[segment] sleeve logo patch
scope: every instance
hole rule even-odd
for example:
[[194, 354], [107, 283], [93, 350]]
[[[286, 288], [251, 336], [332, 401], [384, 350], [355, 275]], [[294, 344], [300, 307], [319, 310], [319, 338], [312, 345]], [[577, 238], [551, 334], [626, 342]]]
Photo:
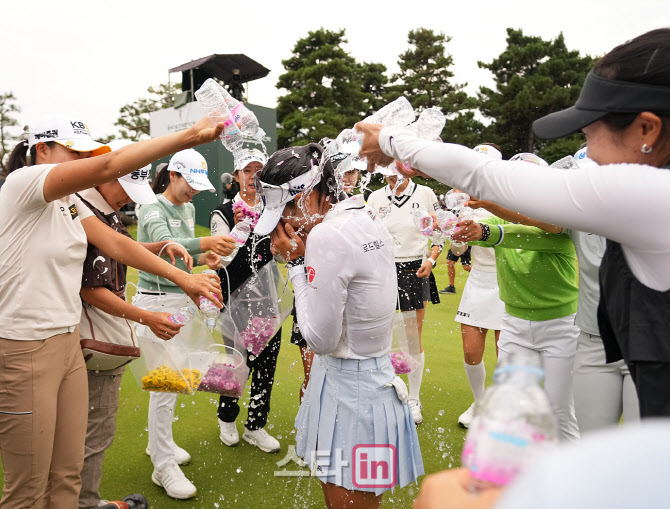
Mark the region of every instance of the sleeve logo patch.
[[314, 281], [315, 277], [315, 269], [312, 267], [307, 267], [307, 271], [308, 282], [311, 283]]
[[144, 216], [145, 221], [149, 221], [153, 219], [156, 219], [160, 217], [160, 213], [157, 211], [151, 211]]
[[70, 215], [72, 220], [76, 219], [78, 216], [78, 211], [76, 205], [77, 204], [73, 204], [68, 207], [69, 209]]

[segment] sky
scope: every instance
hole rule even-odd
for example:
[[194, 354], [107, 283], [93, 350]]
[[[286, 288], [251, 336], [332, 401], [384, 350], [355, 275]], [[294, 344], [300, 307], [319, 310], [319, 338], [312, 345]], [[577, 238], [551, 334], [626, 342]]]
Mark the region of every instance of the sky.
[[478, 68], [477, 60], [489, 62], [505, 49], [506, 27], [520, 28], [527, 34], [553, 40], [562, 31], [568, 47], [593, 56], [602, 55], [620, 43], [652, 29], [670, 25], [670, 5], [667, 0], [569, 0], [550, 2], [543, 0], [483, 0], [466, 2], [421, 0], [374, 2], [342, 0], [334, 1], [209, 1], [187, 2], [143, 0], [106, 2], [74, 0], [33, 0], [29, 2], [0, 2], [0, 49], [0, 92], [13, 92], [22, 111], [17, 117], [22, 126], [46, 114], [65, 114], [87, 122], [94, 137], [117, 133], [114, 123], [122, 106], [148, 94], [146, 88], [166, 81], [181, 82], [180, 73], [168, 75], [168, 69], [214, 53], [244, 53], [272, 70], [266, 78], [248, 83], [248, 101], [273, 108], [282, 91], [275, 88], [278, 77], [283, 71], [281, 60], [289, 58], [297, 40], [320, 27], [333, 30], [346, 29], [346, 50], [359, 61], [379, 62], [396, 72], [398, 55], [408, 48], [407, 31], [424, 26], [452, 37], [445, 49], [454, 57], [455, 82], [468, 84], [466, 90], [473, 95], [480, 85], [491, 85], [490, 72]]

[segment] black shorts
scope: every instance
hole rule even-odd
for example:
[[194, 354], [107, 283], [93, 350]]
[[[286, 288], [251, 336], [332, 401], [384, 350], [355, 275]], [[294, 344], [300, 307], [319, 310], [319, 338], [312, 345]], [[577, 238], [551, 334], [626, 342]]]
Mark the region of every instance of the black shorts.
[[463, 254], [459, 256], [454, 255], [451, 250], [448, 251], [447, 258], [448, 261], [456, 262], [460, 259], [462, 265], [471, 265], [471, 248], [470, 245]]
[[435, 278], [432, 272], [428, 278], [420, 278], [415, 275], [421, 266], [422, 259], [406, 262], [396, 262], [396, 266], [400, 306], [400, 310], [404, 311], [420, 309], [424, 309], [423, 302], [426, 301], [436, 304], [440, 302]]

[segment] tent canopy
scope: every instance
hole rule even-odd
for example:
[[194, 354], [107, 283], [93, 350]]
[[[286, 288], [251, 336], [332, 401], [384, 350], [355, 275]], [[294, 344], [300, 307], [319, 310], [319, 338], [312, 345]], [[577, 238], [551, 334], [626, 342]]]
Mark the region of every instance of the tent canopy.
[[194, 77], [200, 78], [206, 76], [202, 81], [200, 79], [194, 80], [200, 82], [195, 84], [196, 90], [200, 84], [210, 77], [216, 78], [228, 83], [233, 81], [234, 70], [239, 70], [239, 82], [242, 83], [262, 78], [268, 75], [270, 71], [259, 63], [244, 54], [213, 54], [170, 69], [169, 72], [183, 72], [183, 89], [187, 90], [191, 88], [190, 83], [190, 71], [194, 70]]

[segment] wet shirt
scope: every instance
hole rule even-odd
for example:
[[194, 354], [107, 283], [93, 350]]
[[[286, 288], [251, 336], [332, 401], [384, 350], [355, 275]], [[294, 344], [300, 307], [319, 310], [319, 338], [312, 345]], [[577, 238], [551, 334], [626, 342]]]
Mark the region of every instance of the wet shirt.
[[87, 240], [81, 221], [93, 215], [89, 209], [74, 194], [46, 203], [44, 196], [44, 183], [48, 174], [56, 165], [49, 164], [23, 167], [12, 172], [7, 178], [0, 192], [0, 338], [19, 340], [39, 340], [71, 331], [80, 323], [81, 303], [79, 295], [83, 263], [86, 256]]
[[381, 356], [389, 352], [391, 347], [391, 327], [397, 299], [397, 284], [392, 239], [374, 212], [366, 206], [360, 194], [335, 205], [309, 234], [307, 240], [304, 266], [294, 267], [289, 272], [296, 299], [296, 311], [302, 334], [308, 344], [317, 354], [343, 358], [362, 359]]

